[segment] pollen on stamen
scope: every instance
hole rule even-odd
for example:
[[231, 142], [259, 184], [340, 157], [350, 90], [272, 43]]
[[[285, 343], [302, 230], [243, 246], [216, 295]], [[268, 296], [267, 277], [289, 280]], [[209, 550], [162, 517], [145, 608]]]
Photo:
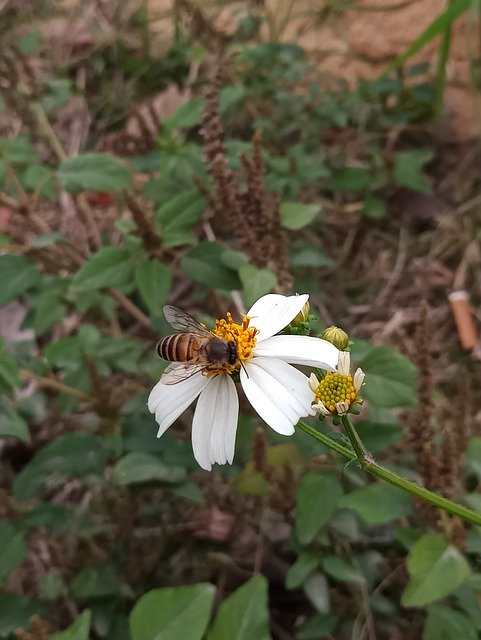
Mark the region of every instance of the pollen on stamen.
[[254, 327], [249, 327], [250, 319], [248, 316], [244, 316], [241, 325], [233, 321], [232, 315], [228, 312], [225, 319], [224, 318], [217, 320], [213, 333], [219, 337], [229, 341], [235, 341], [237, 349], [237, 362], [232, 365], [223, 365], [222, 372], [230, 374], [239, 370], [243, 363], [249, 361], [252, 357], [252, 353], [256, 343], [256, 337], [259, 331]]

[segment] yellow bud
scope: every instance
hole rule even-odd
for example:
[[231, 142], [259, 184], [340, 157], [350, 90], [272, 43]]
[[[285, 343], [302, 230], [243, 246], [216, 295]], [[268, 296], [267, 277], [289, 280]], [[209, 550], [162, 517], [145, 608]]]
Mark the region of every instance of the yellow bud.
[[322, 338], [330, 342], [340, 350], [343, 351], [346, 349], [349, 343], [349, 337], [347, 333], [338, 327], [332, 326], [325, 329], [322, 335]]
[[291, 320], [290, 326], [298, 326], [307, 321], [309, 316], [310, 306], [309, 301], [306, 301], [306, 302], [300, 311], [292, 321]]

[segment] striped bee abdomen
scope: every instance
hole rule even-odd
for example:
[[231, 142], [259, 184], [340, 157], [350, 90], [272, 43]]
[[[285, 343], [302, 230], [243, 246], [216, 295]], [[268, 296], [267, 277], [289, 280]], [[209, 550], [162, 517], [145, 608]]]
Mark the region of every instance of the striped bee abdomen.
[[160, 341], [157, 346], [158, 355], [165, 360], [173, 362], [188, 362], [196, 359], [199, 353], [199, 343], [195, 335], [186, 333], [184, 334], [176, 334], [168, 336]]

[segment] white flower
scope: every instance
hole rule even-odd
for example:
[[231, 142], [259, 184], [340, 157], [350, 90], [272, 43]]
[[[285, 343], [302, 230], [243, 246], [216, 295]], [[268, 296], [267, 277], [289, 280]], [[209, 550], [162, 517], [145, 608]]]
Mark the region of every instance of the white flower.
[[316, 412], [326, 416], [347, 414], [353, 404], [362, 404], [362, 399], [358, 394], [364, 382], [365, 374], [359, 367], [352, 378], [350, 374], [350, 353], [345, 351], [340, 351], [338, 361], [337, 372], [333, 373], [328, 373], [320, 382], [312, 372], [309, 381], [309, 385], [315, 396], [313, 407]]
[[[293, 320], [308, 300], [308, 294], [288, 297], [276, 294], [269, 294], [259, 299], [248, 312], [241, 325], [232, 322], [232, 317], [217, 321], [214, 332], [221, 337], [235, 338], [238, 349], [238, 359], [234, 370], [239, 372], [241, 384], [250, 403], [264, 421], [281, 435], [292, 435], [299, 418], [316, 413], [312, 406], [312, 396], [307, 377], [288, 363], [313, 366], [332, 371], [337, 366], [339, 350], [326, 340], [307, 336], [275, 335]], [[151, 391], [148, 401], [148, 406], [159, 425], [157, 437], [161, 436], [189, 405], [199, 396], [192, 424], [192, 444], [195, 457], [201, 467], [209, 471], [213, 464], [233, 463], [238, 414], [238, 399], [236, 387], [230, 375], [231, 370], [215, 371], [214, 375], [194, 369], [193, 375], [175, 384], [166, 384], [165, 374]]]

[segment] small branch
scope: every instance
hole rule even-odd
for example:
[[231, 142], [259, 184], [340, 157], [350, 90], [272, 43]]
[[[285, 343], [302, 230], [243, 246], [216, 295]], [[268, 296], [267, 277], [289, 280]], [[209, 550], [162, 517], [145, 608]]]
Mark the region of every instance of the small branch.
[[[477, 526], [481, 526], [481, 514], [448, 499], [413, 482], [407, 480], [376, 463], [370, 454], [363, 454], [363, 457], [358, 457], [355, 452], [337, 442], [330, 437], [320, 432], [307, 423], [300, 421], [297, 426], [313, 438], [350, 460], [357, 460], [364, 470], [377, 477], [446, 512], [454, 516], [457, 516]], [[344, 415], [342, 419], [343, 424], [350, 419]], [[353, 427], [351, 423], [352, 430], [355, 431]], [[365, 451], [363, 444], [362, 447]]]
[[91, 396], [79, 390], [64, 384], [54, 378], [44, 377], [39, 375], [28, 369], [21, 369], [20, 372], [23, 378], [27, 380], [33, 380], [41, 387], [53, 389], [61, 393], [65, 393], [67, 394], [85, 401], [91, 401]]
[[120, 305], [145, 327], [152, 328], [150, 320], [131, 300], [118, 290], [114, 288], [109, 288], [108, 290], [110, 294], [119, 305]]

